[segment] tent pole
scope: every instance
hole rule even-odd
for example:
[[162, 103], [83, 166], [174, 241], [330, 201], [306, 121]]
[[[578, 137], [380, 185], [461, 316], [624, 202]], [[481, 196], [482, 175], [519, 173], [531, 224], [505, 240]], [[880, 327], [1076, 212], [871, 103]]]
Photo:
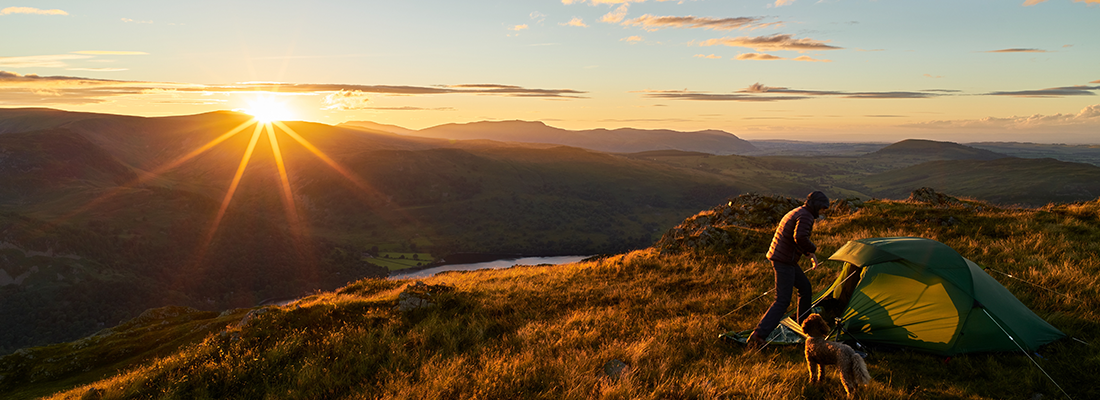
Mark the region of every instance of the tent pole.
[[1024, 347], [1019, 344], [1014, 337], [1003, 328], [984, 307], [980, 307], [987, 316], [992, 321], [998, 326], [1013, 343], [1017, 345], [1020, 349], [1032, 362], [1036, 367], [1040, 369], [1049, 380], [1068, 398], [1073, 399], [1037, 362], [1027, 351]]

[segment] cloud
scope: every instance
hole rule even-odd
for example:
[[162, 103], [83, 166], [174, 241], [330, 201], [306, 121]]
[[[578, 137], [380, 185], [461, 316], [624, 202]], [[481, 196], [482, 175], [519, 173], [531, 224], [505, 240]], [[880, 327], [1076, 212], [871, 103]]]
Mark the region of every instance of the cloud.
[[808, 56], [800, 56], [792, 59], [790, 59], [795, 61], [816, 62], [832, 62], [832, 60], [824, 59], [815, 59]]
[[629, 5], [628, 3], [625, 3], [620, 6], [614, 10], [608, 13], [601, 17], [601, 22], [614, 23], [618, 23], [622, 21], [625, 17], [628, 11]]
[[815, 59], [808, 56], [801, 56], [793, 58], [785, 58], [769, 54], [761, 53], [743, 53], [736, 56], [736, 60], [790, 60], [797, 61], [820, 62], [832, 62], [831, 60], [823, 59]]
[[1010, 48], [1008, 49], [1004, 49], [988, 51], [984, 51], [987, 53], [1018, 53], [1022, 52], [1031, 53], [1042, 53], [1049, 52], [1046, 50], [1030, 48]]
[[777, 50], [810, 51], [808, 50], [835, 50], [843, 48], [829, 45], [824, 42], [806, 38], [800, 39], [795, 39], [789, 34], [774, 34], [776, 35], [753, 37], [745, 37], [710, 39], [700, 43], [700, 46], [707, 46], [722, 45], [734, 47], [742, 47], [751, 48], [758, 51]]
[[407, 106], [401, 107], [365, 107], [360, 109], [369, 110], [375, 110], [398, 111], [451, 111], [456, 110], [452, 107], [427, 108]]
[[783, 87], [771, 87], [758, 83], [754, 84], [730, 94], [715, 94], [684, 90], [649, 90], [637, 92], [643, 93], [643, 97], [680, 100], [717, 101], [737, 101], [760, 102], [808, 99], [818, 97], [831, 97], [861, 99], [919, 99], [951, 95], [942, 91], [936, 90], [916, 92], [906, 91], [872, 92], [857, 92], [790, 89]]
[[685, 17], [669, 16], [654, 16], [647, 14], [640, 17], [623, 22], [622, 25], [627, 26], [639, 26], [648, 31], [654, 31], [665, 28], [696, 28], [716, 30], [729, 30], [749, 28], [755, 26], [757, 22], [764, 18], [758, 17], [718, 18], [686, 16]]
[[723, 57], [713, 54], [707, 55], [701, 54], [697, 54], [692, 57], [697, 58], [716, 59], [720, 59]]
[[0, 68], [63, 68], [68, 66], [64, 61], [71, 60], [92, 58], [92, 56], [86, 55], [62, 54], [64, 55], [19, 56], [11, 57], [0, 57]]
[[638, 36], [631, 36], [626, 38], [620, 39], [620, 41], [633, 42], [639, 42], [644, 40], [642, 37]]
[[[1048, 0], [1027, 0], [1021, 5], [1026, 6], [1030, 6], [1045, 2]], [[1074, 0], [1074, 2], [1083, 2], [1087, 4], [1093, 3], [1098, 4], [1100, 4], [1100, 0]]]
[[342, 90], [326, 95], [322, 100], [323, 110], [352, 110], [363, 109], [369, 100], [363, 92], [356, 90]]
[[527, 24], [519, 24], [508, 28], [509, 30], [518, 31], [525, 30], [529, 28]]
[[130, 70], [127, 68], [68, 68], [65, 70], [80, 71], [85, 71], [106, 72], [113, 72]]
[[1092, 81], [1089, 83], [1100, 84], [1100, 80], [1095, 80], [1097, 81]]
[[1005, 130], [1032, 131], [1080, 132], [1089, 134], [1095, 143], [1095, 133], [1100, 127], [1100, 103], [1084, 107], [1079, 113], [1046, 115], [1037, 114], [1022, 117], [1016, 116], [1004, 118], [992, 117], [970, 120], [940, 120], [902, 125], [907, 128], [932, 129], [963, 129], [1004, 131]]
[[986, 93], [986, 95], [997, 96], [1024, 97], [1048, 98], [1053, 97], [1078, 96], [1090, 96], [1095, 95], [1094, 91], [1100, 90], [1100, 86], [1096, 86], [1074, 85], [1076, 86], [1049, 88], [1045, 89], [1016, 91], [1002, 91]]
[[774, 2], [774, 7], [778, 7], [786, 5], [788, 5], [794, 2], [796, 0], [776, 0], [775, 4]]
[[431, 86], [409, 86], [259, 82], [249, 82], [221, 85], [209, 85], [163, 82], [122, 81], [63, 76], [40, 76], [33, 74], [22, 75], [12, 72], [0, 71], [0, 104], [77, 104], [101, 102], [108, 98], [122, 96], [172, 93], [181, 95], [192, 94], [220, 94], [267, 92], [284, 94], [321, 95], [327, 100], [326, 106], [351, 108], [362, 106], [368, 94], [389, 95], [429, 95], [466, 94], [511, 97], [565, 99], [581, 99], [586, 92], [570, 89], [541, 89], [499, 84], [470, 84]]
[[582, 19], [578, 17], [574, 17], [567, 23], [559, 23], [559, 25], [566, 26], [585, 27], [589, 26], [584, 23]]
[[68, 13], [62, 10], [58, 9], [43, 10], [31, 7], [8, 7], [0, 10], [0, 15], [19, 14], [53, 15], [69, 15]]
[[922, 75], [929, 78], [938, 79], [943, 78], [943, 76], [934, 75], [928, 74], [924, 74]]
[[743, 53], [745, 54], [740, 54], [735, 57], [738, 60], [783, 60], [784, 58], [768, 54], [762, 53]]
[[[567, 5], [572, 4], [579, 3], [583, 3], [587, 2], [594, 6], [602, 4], [616, 4], [639, 3], [647, 1], [645, 0], [562, 0], [562, 3]], [[659, 1], [671, 1], [669, 0], [656, 0]]]
[[138, 51], [75, 51], [77, 52], [72, 52], [73, 54], [92, 55], [148, 55], [149, 53]]

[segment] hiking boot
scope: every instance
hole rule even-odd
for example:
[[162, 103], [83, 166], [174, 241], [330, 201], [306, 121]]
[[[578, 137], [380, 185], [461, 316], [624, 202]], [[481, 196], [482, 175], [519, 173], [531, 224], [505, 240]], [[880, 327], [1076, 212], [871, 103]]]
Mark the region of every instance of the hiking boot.
[[766, 344], [766, 342], [754, 332], [753, 332], [748, 339], [746, 344], [748, 350], [753, 351], [758, 351], [762, 349]]

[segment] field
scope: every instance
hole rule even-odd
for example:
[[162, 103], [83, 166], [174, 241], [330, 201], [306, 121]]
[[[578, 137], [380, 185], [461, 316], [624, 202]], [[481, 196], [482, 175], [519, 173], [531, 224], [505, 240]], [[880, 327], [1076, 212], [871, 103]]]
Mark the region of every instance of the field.
[[[809, 385], [799, 346], [772, 346], [756, 354], [716, 339], [727, 327], [752, 327], [768, 304], [758, 297], [772, 286], [770, 271], [751, 239], [743, 246], [716, 251], [699, 248], [674, 254], [654, 247], [577, 264], [444, 274], [423, 280], [435, 294], [436, 307], [400, 312], [393, 306], [410, 281], [363, 280], [332, 292], [319, 293], [287, 306], [261, 308], [249, 319], [207, 317], [208, 326], [223, 327], [168, 352], [151, 352], [114, 366], [120, 373], [105, 373], [90, 355], [110, 349], [126, 330], [91, 340], [34, 349], [0, 359], [1, 389], [18, 399], [59, 391], [53, 399], [77, 399], [90, 394], [104, 398], [334, 398], [338, 399], [455, 398], [639, 399], [682, 398], [826, 399], [844, 397], [835, 369], [828, 369], [824, 385]], [[850, 239], [887, 236], [920, 236], [940, 240], [979, 264], [999, 272], [992, 274], [1027, 306], [1070, 337], [1040, 349], [1034, 363], [1023, 353], [970, 354], [947, 358], [911, 351], [874, 351], [867, 361], [873, 378], [864, 399], [914, 399], [1095, 398], [1100, 395], [1092, 381], [1100, 369], [1100, 350], [1088, 344], [1097, 341], [1100, 286], [1093, 278], [1100, 270], [1100, 202], [1037, 208], [1002, 208], [970, 201], [941, 205], [879, 200], [868, 202], [852, 214], [828, 216], [814, 231], [822, 254], [830, 254]], [[834, 280], [840, 265], [831, 263], [808, 274], [816, 289]], [[163, 327], [186, 326], [166, 318], [167, 324], [150, 321], [130, 329], [164, 329], [163, 343], [182, 334]]]

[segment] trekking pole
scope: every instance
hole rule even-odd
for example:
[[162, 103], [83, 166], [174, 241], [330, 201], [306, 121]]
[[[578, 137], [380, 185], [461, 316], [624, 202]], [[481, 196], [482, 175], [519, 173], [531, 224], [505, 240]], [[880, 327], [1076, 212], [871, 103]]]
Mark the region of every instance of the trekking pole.
[[733, 310], [719, 317], [721, 319], [737, 311], [767, 295], [772, 291], [768, 290], [763, 293], [755, 298], [752, 299]]

